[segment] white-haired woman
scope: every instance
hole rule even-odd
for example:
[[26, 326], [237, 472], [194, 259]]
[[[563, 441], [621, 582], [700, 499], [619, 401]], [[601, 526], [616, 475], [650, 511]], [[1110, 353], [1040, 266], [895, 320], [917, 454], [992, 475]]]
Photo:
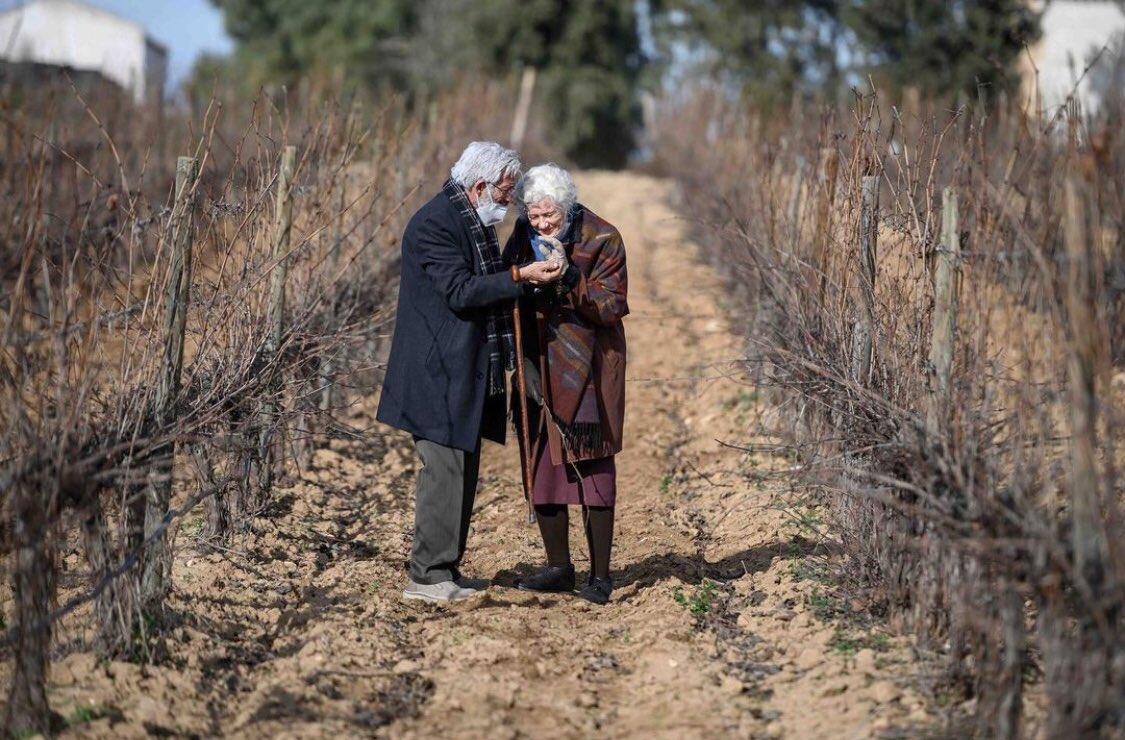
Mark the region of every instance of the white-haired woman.
[[591, 564], [590, 578], [578, 594], [595, 603], [606, 604], [613, 588], [609, 568], [616, 497], [615, 455], [622, 449], [626, 357], [623, 318], [628, 312], [625, 249], [617, 229], [577, 201], [577, 188], [568, 172], [552, 163], [530, 168], [515, 189], [522, 213], [504, 250], [505, 262], [522, 265], [531, 260], [562, 262], [567, 266], [560, 281], [539, 286], [521, 299], [525, 355], [527, 361], [531, 443], [534, 464], [532, 498], [547, 556], [547, 566], [516, 583], [520, 589], [553, 592], [574, 591], [576, 581], [568, 543], [569, 506], [581, 505]]

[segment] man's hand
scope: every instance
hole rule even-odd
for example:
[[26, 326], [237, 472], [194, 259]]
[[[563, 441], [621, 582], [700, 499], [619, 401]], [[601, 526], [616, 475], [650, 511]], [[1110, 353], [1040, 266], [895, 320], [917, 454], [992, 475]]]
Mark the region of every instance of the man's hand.
[[557, 261], [544, 261], [540, 262], [533, 262], [520, 268], [520, 276], [534, 285], [541, 285], [555, 282], [560, 279], [564, 271], [564, 264]]

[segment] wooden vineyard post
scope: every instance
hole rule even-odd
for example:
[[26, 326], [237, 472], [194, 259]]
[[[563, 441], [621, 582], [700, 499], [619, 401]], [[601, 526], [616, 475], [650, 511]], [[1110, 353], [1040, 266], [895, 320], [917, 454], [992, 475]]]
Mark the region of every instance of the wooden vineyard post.
[[[318, 402], [318, 408], [322, 415], [330, 414], [335, 405], [334, 366], [333, 358], [321, 355], [319, 376], [320, 390]], [[342, 182], [338, 213], [336, 220], [336, 232], [333, 239], [329, 262], [330, 266], [330, 274], [336, 275], [340, 261], [340, 253], [343, 247], [344, 235], [344, 223], [347, 204], [347, 177]], [[338, 309], [334, 305], [333, 310], [334, 319]]]
[[832, 210], [834, 203], [839, 160], [838, 150], [834, 147], [825, 147], [821, 149], [820, 166], [820, 175], [821, 185], [817, 211], [813, 261], [814, 268], [819, 272], [818, 280], [819, 286], [818, 294], [819, 305], [823, 306], [827, 284], [827, 277], [830, 269], [829, 250]]
[[131, 615], [121, 614], [128, 596], [121, 593], [121, 583], [112, 579], [110, 573], [113, 563], [113, 552], [108, 532], [106, 519], [100, 495], [95, 491], [89, 494], [89, 500], [81, 510], [82, 539], [93, 582], [97, 583], [103, 579], [108, 579], [108, 586], [94, 599], [93, 610], [97, 630], [94, 642], [96, 651], [102, 655], [111, 655], [118, 646], [124, 645], [131, 636], [123, 626], [128, 625]]
[[934, 307], [929, 360], [931, 373], [926, 420], [926, 428], [929, 435], [934, 438], [946, 426], [949, 409], [949, 391], [958, 305], [958, 290], [957, 286], [960, 256], [960, 241], [958, 203], [956, 191], [952, 188], [947, 188], [943, 191], [942, 236], [935, 260], [934, 287]]
[[802, 207], [804, 183], [804, 167], [800, 166], [792, 176], [790, 199], [786, 218], [789, 228], [789, 253], [795, 256], [799, 244]]
[[[165, 304], [164, 344], [156, 395], [157, 426], [164, 431], [175, 421], [175, 404], [180, 388], [187, 316], [190, 298], [194, 200], [195, 186], [198, 176], [198, 160], [188, 157], [179, 157], [177, 161], [174, 205], [170, 223], [172, 250]], [[144, 532], [146, 541], [161, 527], [168, 511], [171, 496], [175, 442], [170, 442], [158, 449], [154, 456], [157, 477], [147, 488]], [[142, 601], [148, 609], [159, 606], [166, 594], [169, 569], [166, 534], [151, 542], [143, 558], [141, 587]]]
[[1000, 699], [997, 703], [995, 723], [997, 737], [1015, 740], [1020, 737], [1020, 719], [1022, 715], [1022, 690], [1025, 665], [1026, 629], [1023, 597], [1015, 586], [1008, 585], [999, 596], [999, 607], [1003, 644], [998, 685]]
[[874, 344], [875, 318], [875, 285], [878, 218], [879, 176], [873, 175], [862, 178], [862, 207], [860, 224], [859, 265], [859, 281], [861, 292], [861, 311], [853, 332], [852, 378], [863, 387], [867, 385], [871, 367]]
[[37, 733], [50, 737], [50, 712], [46, 691], [51, 633], [50, 618], [52, 565], [48, 541], [49, 525], [55, 497], [51, 491], [37, 488], [25, 482], [14, 485], [8, 505], [12, 521], [12, 550], [10, 566], [12, 578], [12, 614], [17, 636], [12, 651], [12, 671], [5, 722], [6, 735], [19, 738]]
[[1068, 267], [1066, 283], [1066, 304], [1071, 346], [1068, 368], [1072, 430], [1070, 446], [1071, 471], [1070, 488], [1072, 519], [1072, 543], [1078, 572], [1097, 593], [1104, 579], [1108, 547], [1102, 523], [1097, 462], [1097, 410], [1096, 379], [1098, 374], [1100, 335], [1097, 328], [1093, 258], [1082, 183], [1078, 174], [1072, 171], [1066, 177], [1063, 228]]
[[272, 259], [274, 263], [271, 279], [267, 318], [269, 327], [265, 348], [265, 365], [268, 376], [262, 409], [259, 443], [259, 493], [264, 501], [272, 488], [274, 468], [276, 463], [278, 440], [284, 438], [279, 429], [279, 399], [281, 375], [278, 368], [284, 331], [285, 289], [288, 275], [290, 238], [292, 225], [292, 180], [296, 162], [296, 146], [286, 146], [282, 155], [277, 186], [277, 202]]
[[528, 65], [523, 69], [520, 82], [520, 88], [510, 136], [511, 147], [517, 150], [521, 147], [525, 137], [531, 104], [537, 79], [538, 69], [532, 65]]

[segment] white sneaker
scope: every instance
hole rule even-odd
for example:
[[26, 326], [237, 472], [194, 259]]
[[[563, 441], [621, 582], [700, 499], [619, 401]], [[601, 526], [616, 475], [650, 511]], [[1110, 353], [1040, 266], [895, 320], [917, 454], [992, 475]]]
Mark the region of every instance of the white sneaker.
[[479, 593], [474, 589], [459, 587], [454, 581], [446, 581], [435, 584], [420, 584], [411, 579], [403, 593], [403, 599], [410, 600], [420, 600], [439, 603], [446, 603], [459, 601], [467, 599]]

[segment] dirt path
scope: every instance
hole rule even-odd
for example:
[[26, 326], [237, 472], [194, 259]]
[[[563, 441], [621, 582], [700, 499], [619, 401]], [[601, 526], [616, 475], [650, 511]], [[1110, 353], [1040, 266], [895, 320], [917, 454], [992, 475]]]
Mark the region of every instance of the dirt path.
[[[165, 663], [152, 669], [118, 662], [95, 668], [89, 656], [72, 656], [55, 671], [55, 702], [64, 713], [86, 705], [97, 709], [73, 729], [84, 734], [200, 733], [242, 736], [547, 737], [622, 736], [861, 737], [914, 730], [928, 718], [913, 688], [916, 661], [904, 641], [889, 638], [863, 616], [864, 605], [841, 600], [827, 575], [832, 554], [801, 536], [817, 516], [756, 475], [789, 463], [721, 446], [716, 440], [746, 443], [748, 418], [759, 409], [752, 387], [737, 377], [740, 342], [721, 311], [718, 275], [700, 263], [669, 203], [670, 183], [631, 174], [585, 173], [578, 182], [584, 202], [621, 228], [629, 253], [630, 303], [626, 451], [621, 455], [613, 602], [602, 609], [570, 597], [526, 595], [509, 587], [514, 576], [542, 562], [538, 533], [524, 522], [515, 449], [487, 445], [466, 573], [495, 580], [487, 595], [449, 609], [400, 602], [410, 536], [414, 458], [403, 436], [389, 435], [385, 450], [342, 440], [317, 453], [313, 467], [281, 495], [277, 510], [239, 542], [222, 550], [200, 545], [176, 564], [178, 628], [170, 635]], [[586, 565], [584, 540], [574, 522], [571, 543], [581, 578]], [[374, 397], [352, 409], [353, 424], [372, 424]]]

